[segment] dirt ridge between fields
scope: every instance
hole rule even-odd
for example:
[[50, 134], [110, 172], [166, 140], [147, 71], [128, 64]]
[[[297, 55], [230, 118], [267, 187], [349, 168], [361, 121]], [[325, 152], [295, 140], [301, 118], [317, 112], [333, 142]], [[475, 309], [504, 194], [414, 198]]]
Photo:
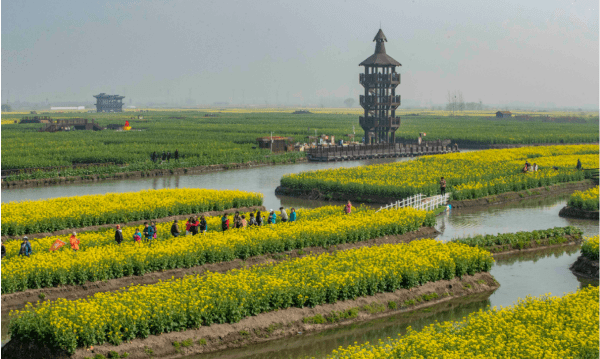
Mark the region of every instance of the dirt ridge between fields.
[[60, 298], [77, 299], [92, 295], [99, 292], [115, 291], [127, 286], [140, 284], [147, 285], [174, 278], [181, 278], [187, 275], [200, 274], [207, 271], [224, 273], [230, 270], [263, 263], [274, 262], [306, 256], [311, 254], [332, 253], [336, 251], [392, 243], [408, 243], [416, 239], [433, 238], [440, 233], [433, 227], [422, 227], [418, 230], [399, 235], [381, 237], [360, 242], [340, 244], [328, 248], [318, 247], [308, 247], [296, 250], [250, 257], [245, 260], [238, 259], [231, 261], [206, 264], [189, 268], [179, 268], [156, 272], [147, 273], [141, 276], [130, 276], [112, 279], [104, 281], [88, 282], [82, 285], [70, 285], [35, 289], [5, 294], [1, 294], [1, 314], [6, 315], [10, 310], [23, 308], [27, 302], [36, 303], [43, 292], [44, 300], [54, 300]]

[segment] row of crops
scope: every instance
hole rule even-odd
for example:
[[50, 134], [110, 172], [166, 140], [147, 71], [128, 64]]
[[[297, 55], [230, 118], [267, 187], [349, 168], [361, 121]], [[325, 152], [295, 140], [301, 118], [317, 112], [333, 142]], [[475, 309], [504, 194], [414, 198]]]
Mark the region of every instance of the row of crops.
[[2, 222], [1, 227], [2, 235], [18, 235], [30, 233], [50, 232], [68, 228], [75, 228], [106, 224], [120, 223], [211, 211], [219, 211], [227, 209], [262, 205], [263, 196], [259, 193], [254, 193], [232, 190], [222, 190], [192, 189], [177, 189], [145, 190], [137, 192], [115, 193], [69, 197], [63, 197], [33, 201], [2, 203], [1, 207], [2, 215]]
[[[231, 163], [288, 161], [303, 157], [305, 153], [288, 153], [274, 156], [267, 150], [256, 149], [256, 138], [266, 136], [272, 131], [279, 136], [289, 136], [302, 143], [307, 141], [306, 137], [315, 133], [332, 135], [339, 139], [348, 139], [345, 135], [352, 132], [358, 123], [357, 116], [345, 114], [317, 114], [295, 115], [288, 113], [222, 113], [215, 117], [204, 117], [205, 112], [193, 111], [153, 111], [144, 115], [144, 120], [131, 122], [133, 131], [78, 131], [53, 133], [35, 132], [42, 124], [12, 124], [2, 125], [2, 169], [36, 168], [91, 163], [115, 163], [111, 166], [62, 171], [60, 176], [78, 176], [94, 174], [110, 174], [126, 171], [145, 171], [159, 168], [164, 169]], [[416, 140], [420, 132], [427, 132], [427, 140], [448, 139], [466, 146], [518, 143], [567, 143], [598, 142], [597, 117], [584, 123], [549, 123], [538, 121], [521, 122], [509, 120], [491, 121], [484, 117], [467, 116], [454, 118], [433, 115], [429, 116], [405, 116], [402, 120], [402, 125], [396, 133], [397, 138], [410, 141]], [[94, 118], [103, 126], [113, 123], [124, 124], [131, 114], [74, 114], [60, 114], [63, 118], [74, 117]], [[178, 161], [171, 161], [163, 164], [150, 162], [150, 154], [155, 151], [161, 154], [163, 150], [173, 153], [177, 148], [182, 158]], [[11, 180], [59, 176], [57, 171], [15, 175]], [[19, 119], [22, 115], [3, 114], [3, 119]]]
[[[440, 178], [444, 177], [447, 184], [447, 191], [451, 191], [455, 200], [475, 198], [501, 193], [541, 187], [562, 182], [576, 181], [591, 177], [592, 172], [575, 170], [578, 158], [582, 163], [584, 168], [598, 168], [598, 145], [574, 145], [572, 146], [552, 146], [497, 150], [493, 150], [426, 156], [411, 161], [377, 165], [303, 172], [284, 176], [281, 180], [281, 186], [300, 190], [309, 191], [316, 188], [322, 192], [339, 192], [356, 197], [369, 195], [374, 196], [404, 198], [419, 193], [431, 195], [440, 193]], [[526, 161], [538, 164], [539, 171], [522, 173]]]
[[[77, 252], [66, 250], [55, 252], [41, 250], [29, 257], [9, 255], [1, 264], [2, 274], [1, 288], [3, 294], [35, 288], [49, 287], [67, 284], [82, 284], [88, 281], [104, 280], [168, 269], [193, 267], [207, 263], [230, 261], [234, 259], [317, 246], [326, 246], [363, 241], [387, 235], [403, 234], [418, 229], [422, 226], [432, 226], [436, 223], [433, 214], [410, 208], [380, 212], [369, 210], [358, 211], [350, 216], [342, 214], [339, 209], [333, 213], [317, 209], [320, 214], [308, 219], [249, 229], [235, 229], [224, 232], [210, 232], [204, 235], [178, 237], [146, 244], [127, 241], [118, 246], [114, 241], [114, 231], [92, 233], [94, 246], [86, 246], [86, 236], [81, 236], [81, 250]], [[167, 222], [158, 225], [158, 231], [164, 233], [173, 223]], [[9, 253], [17, 252], [16, 248], [8, 248]], [[48, 238], [43, 245], [48, 245], [53, 238]]]
[[87, 347], [107, 342], [117, 345], [124, 341], [216, 323], [234, 323], [246, 317], [283, 308], [313, 306], [404, 288], [410, 288], [426, 283], [489, 270], [493, 263], [490, 252], [456, 243], [443, 244], [434, 240], [420, 240], [405, 244], [376, 246], [325, 254], [233, 271], [224, 274], [214, 273], [187, 277], [146, 286], [134, 286], [118, 292], [100, 293], [85, 299], [70, 301], [61, 299], [43, 303], [37, 307], [30, 306], [15, 313], [10, 325], [11, 334], [15, 337], [51, 344], [72, 353], [79, 347]]
[[396, 339], [383, 340], [375, 344], [368, 343], [335, 350], [326, 358], [331, 359], [372, 359], [447, 358], [597, 358], [599, 354], [599, 311], [598, 307], [599, 295], [599, 287], [588, 287], [562, 297], [543, 296], [539, 297], [527, 297], [511, 307], [475, 312], [459, 321], [448, 321], [431, 325], [417, 331], [409, 328], [407, 333]]
[[568, 206], [584, 210], [591, 211], [599, 211], [599, 197], [600, 195], [598, 186], [585, 191], [575, 191], [570, 197], [568, 202]]

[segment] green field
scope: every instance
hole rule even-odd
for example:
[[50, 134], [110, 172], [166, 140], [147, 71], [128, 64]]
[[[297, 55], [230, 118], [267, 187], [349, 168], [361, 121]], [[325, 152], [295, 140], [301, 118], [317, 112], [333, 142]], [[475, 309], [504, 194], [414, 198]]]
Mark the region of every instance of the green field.
[[[108, 174], [120, 172], [234, 163], [257, 162], [281, 162], [303, 157], [304, 153], [273, 155], [267, 150], [256, 149], [256, 138], [273, 134], [279, 136], [292, 136], [297, 142], [308, 142], [306, 136], [317, 133], [330, 135], [348, 140], [344, 135], [352, 132], [354, 126], [359, 141], [364, 133], [358, 125], [358, 116], [354, 114], [325, 113], [296, 115], [283, 112], [265, 112], [240, 110], [217, 113], [217, 117], [204, 117], [206, 111], [188, 110], [143, 112], [144, 119], [131, 121], [132, 131], [77, 131], [52, 133], [36, 132], [43, 124], [10, 124], [11, 120], [22, 118], [23, 114], [2, 113], [2, 169], [17, 169], [62, 166], [91, 163], [114, 163], [114, 165], [61, 172], [61, 176], [70, 175]], [[465, 116], [449, 117], [433, 115], [406, 115], [402, 117], [402, 125], [396, 134], [399, 139], [416, 140], [419, 132], [427, 132], [427, 140], [450, 139], [461, 147], [483, 146], [491, 144], [528, 143], [570, 143], [598, 141], [598, 114], [587, 114], [583, 117], [586, 123], [557, 123], [543, 122], [542, 118], [530, 121], [494, 120], [481, 116]], [[133, 116], [137, 118], [138, 113], [126, 112], [118, 114], [63, 113], [52, 115], [52, 119], [81, 117], [95, 119], [102, 127], [112, 123], [123, 125], [126, 120]], [[161, 153], [166, 150], [173, 153], [177, 148], [183, 159], [162, 164], [150, 162], [150, 154], [154, 151]], [[42, 173], [12, 176], [9, 180], [59, 176], [55, 170]]]

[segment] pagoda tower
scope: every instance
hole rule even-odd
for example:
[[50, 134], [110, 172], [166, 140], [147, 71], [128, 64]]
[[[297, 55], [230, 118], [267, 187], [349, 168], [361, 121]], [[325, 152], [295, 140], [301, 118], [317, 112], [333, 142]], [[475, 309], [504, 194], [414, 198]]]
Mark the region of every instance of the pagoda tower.
[[395, 117], [395, 111], [401, 104], [400, 96], [396, 94], [396, 88], [400, 83], [400, 74], [395, 72], [396, 66], [402, 65], [387, 54], [385, 48], [386, 37], [380, 28], [373, 41], [377, 43], [373, 54], [358, 65], [366, 67], [364, 73], [359, 74], [360, 84], [365, 88], [364, 95], [360, 95], [360, 104], [364, 109], [364, 116], [359, 117], [359, 123], [365, 132], [365, 144], [382, 143], [395, 143], [395, 131], [400, 127], [400, 117]]

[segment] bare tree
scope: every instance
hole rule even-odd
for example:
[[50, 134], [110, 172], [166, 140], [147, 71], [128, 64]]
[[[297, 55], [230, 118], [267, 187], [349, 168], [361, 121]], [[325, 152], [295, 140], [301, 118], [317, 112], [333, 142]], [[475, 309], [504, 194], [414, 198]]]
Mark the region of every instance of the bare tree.
[[348, 107], [350, 108], [351, 107], [354, 105], [355, 101], [353, 98], [346, 98], [348, 99], [344, 100], [344, 104]]
[[456, 98], [457, 98], [457, 102], [458, 110], [462, 112], [463, 111], [465, 110], [465, 103], [463, 97], [462, 91], [458, 90], [454, 92], [456, 93], [455, 99]]

